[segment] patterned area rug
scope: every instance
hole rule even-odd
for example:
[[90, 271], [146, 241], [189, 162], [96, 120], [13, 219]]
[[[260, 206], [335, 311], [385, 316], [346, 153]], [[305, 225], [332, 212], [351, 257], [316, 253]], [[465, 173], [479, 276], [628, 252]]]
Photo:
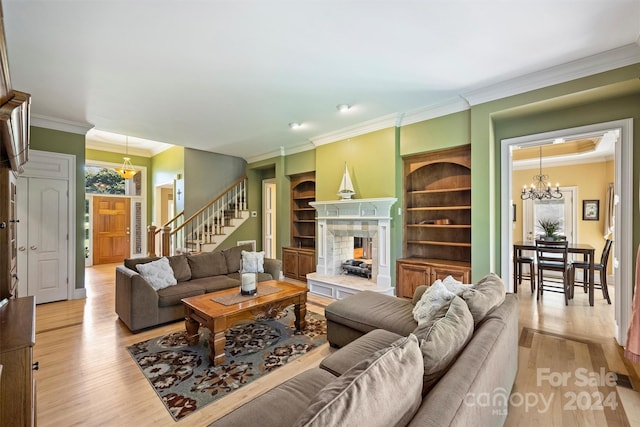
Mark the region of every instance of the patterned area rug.
[[245, 385], [313, 350], [326, 342], [326, 321], [323, 316], [313, 313], [307, 313], [305, 330], [301, 333], [295, 331], [293, 309], [289, 308], [274, 319], [243, 322], [237, 324], [227, 331], [225, 350], [226, 358], [223, 364], [215, 367], [209, 363], [208, 329], [200, 327], [200, 340], [198, 345], [191, 347], [186, 343], [186, 332], [177, 332], [155, 338], [132, 345], [127, 349], [176, 422], [177, 421], [216, 400], [223, 397]]

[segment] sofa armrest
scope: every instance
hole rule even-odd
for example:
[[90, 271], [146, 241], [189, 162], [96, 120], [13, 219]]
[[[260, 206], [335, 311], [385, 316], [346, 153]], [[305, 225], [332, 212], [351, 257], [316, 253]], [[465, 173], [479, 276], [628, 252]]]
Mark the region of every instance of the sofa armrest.
[[270, 274], [274, 280], [279, 280], [282, 267], [282, 261], [278, 259], [268, 258], [264, 258], [264, 272]]
[[128, 326], [130, 330], [135, 331], [156, 324], [158, 317], [158, 302], [159, 298], [157, 293], [139, 273], [122, 265], [116, 266], [116, 291], [115, 306], [116, 312], [122, 321]]
[[414, 305], [418, 303], [425, 292], [428, 288], [430, 286], [424, 285], [420, 285], [415, 289], [414, 294], [412, 300], [412, 302]]

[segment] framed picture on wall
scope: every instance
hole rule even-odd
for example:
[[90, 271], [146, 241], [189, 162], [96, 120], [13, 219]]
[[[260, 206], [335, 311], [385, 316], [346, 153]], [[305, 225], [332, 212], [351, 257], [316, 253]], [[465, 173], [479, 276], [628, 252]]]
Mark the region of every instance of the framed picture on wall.
[[583, 200], [583, 220], [588, 221], [586, 220], [599, 221], [599, 200]]
[[515, 222], [516, 222], [516, 204], [512, 204], [512, 221]]

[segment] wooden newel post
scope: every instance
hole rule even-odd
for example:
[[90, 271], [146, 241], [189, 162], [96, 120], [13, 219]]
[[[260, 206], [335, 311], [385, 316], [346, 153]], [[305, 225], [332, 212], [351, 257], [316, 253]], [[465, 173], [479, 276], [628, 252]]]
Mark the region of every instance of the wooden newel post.
[[148, 251], [147, 256], [151, 257], [155, 257], [156, 255], [155, 251], [156, 247], [156, 239], [155, 241], [157, 227], [155, 225], [151, 225], [146, 229], [148, 229], [147, 238], [147, 243]]
[[162, 252], [162, 256], [169, 256], [171, 251], [170, 250], [170, 243], [171, 227], [165, 225], [162, 229], [162, 246], [161, 250]]

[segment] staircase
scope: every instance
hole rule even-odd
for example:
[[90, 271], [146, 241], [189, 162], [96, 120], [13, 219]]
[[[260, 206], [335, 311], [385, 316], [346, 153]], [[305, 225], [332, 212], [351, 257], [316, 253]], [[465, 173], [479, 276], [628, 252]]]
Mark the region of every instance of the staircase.
[[156, 256], [156, 238], [159, 234], [161, 238], [160, 253], [165, 256], [189, 253], [195, 253], [212, 251], [226, 239], [234, 230], [248, 219], [250, 215], [247, 209], [247, 177], [244, 176], [229, 187], [219, 196], [207, 204], [185, 221], [183, 211], [159, 229], [154, 226], [149, 226], [148, 239], [149, 256]]

